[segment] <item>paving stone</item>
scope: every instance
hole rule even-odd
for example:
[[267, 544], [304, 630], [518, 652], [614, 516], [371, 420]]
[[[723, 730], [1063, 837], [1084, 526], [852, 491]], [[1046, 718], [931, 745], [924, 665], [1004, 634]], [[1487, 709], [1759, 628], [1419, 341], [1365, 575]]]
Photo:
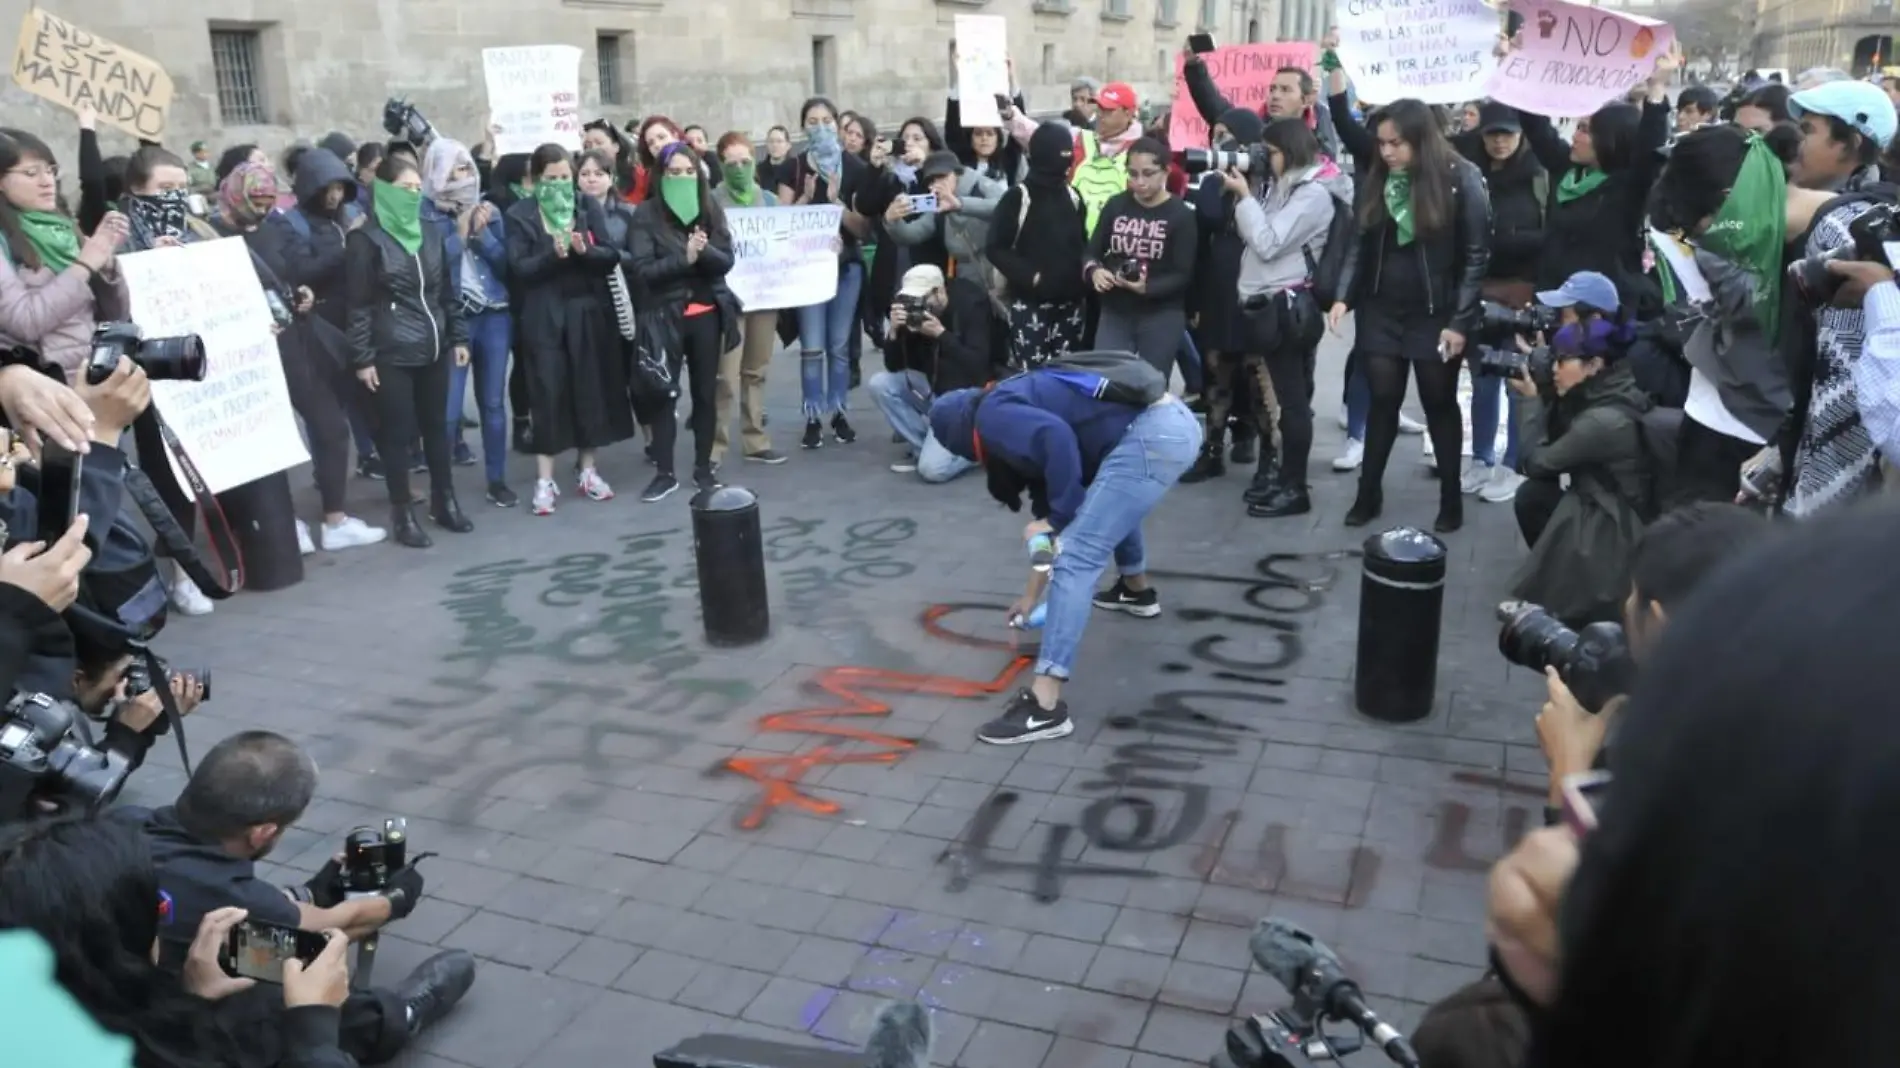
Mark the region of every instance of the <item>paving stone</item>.
[[738, 1016], [758, 995], [771, 977], [766, 973], [714, 964], [709, 964], [702, 967], [687, 986], [673, 1000], [678, 1004], [724, 1016]]
[[615, 979], [611, 985], [615, 990], [663, 1001], [669, 1001], [678, 996], [706, 964], [701, 961], [665, 950], [651, 950], [643, 954]]
[[641, 947], [613, 941], [600, 937], [591, 937], [583, 940], [551, 970], [553, 974], [592, 986], [607, 986], [627, 969], [645, 950]]
[[1129, 1050], [1116, 1048], [1066, 1037], [1057, 1037], [1042, 1063], [1042, 1068], [1128, 1068], [1131, 1054]]
[[1082, 982], [1101, 947], [1091, 943], [1038, 934], [1031, 936], [1014, 970], [1028, 977], [1066, 984], [1076, 984]]
[[1055, 1036], [1046, 1032], [991, 1022], [982, 1022], [976, 1029], [955, 1062], [961, 1068], [1021, 1068], [1025, 1065], [1040, 1064], [1053, 1044]]
[[440, 944], [446, 948], [465, 949], [479, 957], [538, 971], [548, 970], [579, 944], [581, 936], [572, 932], [488, 912], [482, 912], [473, 916], [442, 939]]

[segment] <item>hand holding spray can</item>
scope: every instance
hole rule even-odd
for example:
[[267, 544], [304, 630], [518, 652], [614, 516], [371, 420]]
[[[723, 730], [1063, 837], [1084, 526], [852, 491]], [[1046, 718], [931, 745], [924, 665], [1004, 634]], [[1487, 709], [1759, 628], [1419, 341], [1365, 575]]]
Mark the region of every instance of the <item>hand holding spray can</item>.
[[1019, 614], [1013, 617], [1009, 622], [1010, 626], [1018, 630], [1035, 629], [1040, 629], [1044, 624], [1047, 612], [1047, 601], [1045, 600], [1036, 605], [1026, 616]]
[[1041, 532], [1029, 537], [1026, 542], [1032, 570], [1039, 573], [1046, 573], [1051, 570], [1058, 548], [1055, 536], [1047, 532]]

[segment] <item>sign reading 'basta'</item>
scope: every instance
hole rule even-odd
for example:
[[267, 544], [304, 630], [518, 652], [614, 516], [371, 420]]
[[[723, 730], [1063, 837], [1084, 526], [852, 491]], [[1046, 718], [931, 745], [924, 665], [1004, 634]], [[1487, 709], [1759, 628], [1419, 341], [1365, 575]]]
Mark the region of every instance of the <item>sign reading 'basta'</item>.
[[32, 94], [74, 110], [90, 106], [103, 121], [141, 140], [158, 140], [164, 132], [175, 88], [169, 75], [157, 61], [131, 51], [38, 8], [30, 8], [25, 14], [13, 64], [14, 82]]

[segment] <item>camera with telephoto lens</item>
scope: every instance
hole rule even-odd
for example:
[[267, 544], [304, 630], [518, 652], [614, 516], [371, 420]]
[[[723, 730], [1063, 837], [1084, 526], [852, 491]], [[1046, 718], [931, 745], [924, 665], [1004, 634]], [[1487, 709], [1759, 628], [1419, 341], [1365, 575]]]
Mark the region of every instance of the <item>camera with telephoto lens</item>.
[[1514, 309], [1502, 304], [1485, 300], [1481, 304], [1482, 317], [1475, 336], [1481, 344], [1504, 347], [1518, 337], [1531, 337], [1539, 333], [1548, 333], [1561, 325], [1561, 313], [1559, 309], [1536, 305], [1521, 309]]
[[117, 798], [133, 768], [124, 755], [92, 746], [82, 732], [83, 714], [75, 705], [40, 693], [17, 693], [0, 711], [0, 822], [36, 816], [35, 801], [48, 801], [60, 807], [93, 812]]
[[1499, 650], [1510, 663], [1541, 673], [1552, 666], [1583, 708], [1593, 713], [1600, 711], [1612, 698], [1630, 693], [1637, 673], [1623, 628], [1616, 623], [1598, 622], [1574, 631], [1541, 606], [1520, 601], [1505, 601], [1496, 610], [1503, 627], [1499, 637]]
[[906, 321], [903, 329], [915, 331], [922, 325], [924, 317], [929, 313], [926, 297], [900, 294], [896, 297], [895, 304], [904, 312]]
[[1249, 173], [1256, 155], [1246, 150], [1232, 147], [1209, 149], [1187, 149], [1182, 152], [1182, 169], [1189, 174], [1197, 174], [1211, 171], [1224, 172], [1231, 169], [1244, 174]]
[[1494, 375], [1513, 380], [1529, 380], [1543, 384], [1551, 383], [1555, 360], [1554, 351], [1548, 346], [1538, 346], [1529, 353], [1520, 352], [1514, 345], [1502, 346], [1480, 345], [1477, 351], [1473, 373]]
[[387, 890], [390, 876], [408, 864], [406, 820], [400, 817], [385, 819], [381, 829], [362, 825], [350, 831], [346, 838], [342, 866], [342, 873], [346, 894], [371, 894]]
[[130, 357], [152, 381], [203, 381], [207, 370], [206, 351], [201, 337], [193, 334], [162, 338], [145, 338], [137, 325], [130, 322], [108, 322], [95, 327], [85, 374], [88, 384], [97, 385], [107, 380], [116, 369], [121, 358]]
[[1895, 267], [1886, 253], [1887, 245], [1900, 241], [1900, 220], [1896, 219], [1896, 205], [1880, 204], [1863, 213], [1848, 225], [1849, 242], [1817, 255], [1796, 261], [1788, 267], [1788, 278], [1803, 301], [1812, 307], [1830, 304], [1846, 279], [1829, 271], [1829, 264], [1836, 261], [1877, 263], [1891, 270]]
[[[124, 696], [129, 699], [151, 692], [159, 685], [169, 686], [172, 681], [180, 677], [180, 673], [173, 670], [168, 663], [153, 653], [143, 652], [135, 655], [123, 674]], [[187, 673], [199, 684], [202, 700], [210, 700], [212, 692], [212, 675], [210, 669], [205, 668]]]

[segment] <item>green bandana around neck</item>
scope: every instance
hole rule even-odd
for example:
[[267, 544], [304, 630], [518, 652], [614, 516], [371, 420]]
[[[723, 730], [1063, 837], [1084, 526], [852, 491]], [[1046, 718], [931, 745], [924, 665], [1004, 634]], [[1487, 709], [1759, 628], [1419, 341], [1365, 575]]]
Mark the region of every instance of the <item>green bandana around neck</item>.
[[689, 226], [696, 222], [700, 214], [699, 180], [697, 176], [671, 174], [662, 176], [660, 191], [663, 202], [681, 224]]
[[1695, 244], [1741, 269], [1753, 285], [1753, 303], [1762, 329], [1769, 338], [1777, 337], [1783, 272], [1781, 266], [1786, 244], [1786, 177], [1783, 165], [1765, 141], [1757, 134], [1750, 136], [1746, 155], [1730, 192], [1707, 231], [1695, 239]]
[[562, 238], [574, 229], [576, 194], [573, 182], [568, 179], [542, 179], [533, 186], [532, 195], [538, 205], [543, 223], [550, 234]]
[[1568, 203], [1587, 195], [1595, 190], [1607, 180], [1610, 175], [1596, 167], [1573, 167], [1561, 178], [1557, 191], [1557, 200], [1559, 204]]
[[1409, 246], [1415, 239], [1415, 221], [1413, 208], [1412, 181], [1410, 173], [1405, 171], [1394, 171], [1388, 173], [1384, 186], [1384, 197], [1388, 213], [1396, 231], [1397, 243], [1401, 246]]
[[533, 199], [533, 194], [531, 190], [523, 184], [519, 182], [510, 182], [508, 188], [516, 200], [520, 200]]
[[422, 227], [420, 213], [422, 198], [421, 190], [410, 190], [378, 179], [373, 182], [372, 204], [378, 225], [411, 255], [417, 254], [422, 244]]
[[28, 211], [19, 213], [19, 219], [26, 238], [36, 251], [44, 267], [56, 273], [64, 270], [76, 261], [81, 245], [77, 228], [72, 218], [57, 212]]
[[722, 169], [728, 194], [736, 204], [749, 207], [755, 205], [759, 199], [755, 168], [748, 162], [738, 164], [722, 164]]

